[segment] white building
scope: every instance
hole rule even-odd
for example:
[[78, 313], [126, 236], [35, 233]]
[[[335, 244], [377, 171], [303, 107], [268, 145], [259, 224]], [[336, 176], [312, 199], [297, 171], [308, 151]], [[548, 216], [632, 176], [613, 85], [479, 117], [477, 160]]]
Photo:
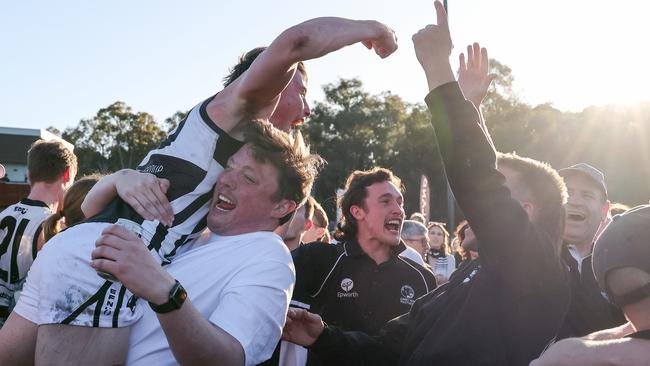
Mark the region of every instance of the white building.
[[47, 141], [54, 140], [60, 141], [72, 150], [75, 149], [73, 145], [50, 132], [44, 129], [32, 129], [8, 127], [0, 127], [0, 164], [4, 165], [6, 170], [6, 176], [10, 182], [27, 182], [27, 153], [31, 145], [37, 140], [42, 139]]

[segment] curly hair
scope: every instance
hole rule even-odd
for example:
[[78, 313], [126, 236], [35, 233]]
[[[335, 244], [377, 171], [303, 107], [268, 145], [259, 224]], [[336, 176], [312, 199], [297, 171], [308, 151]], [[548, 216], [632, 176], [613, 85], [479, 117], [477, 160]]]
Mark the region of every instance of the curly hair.
[[364, 201], [368, 194], [367, 187], [373, 184], [383, 182], [388, 182], [394, 185], [403, 193], [404, 189], [401, 180], [388, 169], [379, 167], [377, 167], [364, 171], [355, 171], [347, 178], [345, 186], [345, 192], [340, 198], [338, 203], [343, 215], [341, 221], [337, 226], [334, 236], [337, 240], [341, 241], [348, 239], [355, 238], [358, 230], [357, 222], [349, 210], [353, 206], [359, 206], [365, 208]]

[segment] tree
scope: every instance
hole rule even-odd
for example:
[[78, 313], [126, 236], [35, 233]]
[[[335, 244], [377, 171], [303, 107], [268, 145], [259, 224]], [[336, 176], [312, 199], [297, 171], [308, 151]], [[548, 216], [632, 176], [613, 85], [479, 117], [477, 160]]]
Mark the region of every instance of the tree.
[[133, 112], [131, 108], [124, 103], [118, 101], [105, 108], [100, 109], [92, 119], [82, 119], [76, 127], [66, 129], [62, 137], [75, 145], [77, 155], [80, 161], [80, 173], [83, 174], [94, 171], [107, 172], [113, 171], [123, 168], [134, 168], [143, 159], [147, 152], [157, 144], [163, 138], [165, 134], [150, 114], [142, 112]]
[[393, 169], [402, 180], [407, 189], [405, 197], [407, 210], [417, 210], [419, 204], [418, 197], [420, 174], [440, 176], [441, 168], [433, 143], [433, 130], [429, 122], [428, 111], [421, 105], [412, 105], [405, 102], [399, 97], [387, 92], [377, 95], [371, 95], [363, 90], [361, 81], [357, 79], [341, 79], [335, 84], [328, 84], [324, 88], [326, 98], [324, 102], [316, 103], [310, 121], [304, 126], [304, 132], [313, 150], [327, 160], [328, 164], [315, 184], [314, 194], [331, 216], [335, 210], [335, 190], [343, 186], [348, 175], [355, 170], [381, 166]]
[[186, 117], [188, 113], [189, 112], [185, 112], [177, 111], [172, 116], [167, 118], [163, 123], [163, 129], [168, 133], [175, 129]]

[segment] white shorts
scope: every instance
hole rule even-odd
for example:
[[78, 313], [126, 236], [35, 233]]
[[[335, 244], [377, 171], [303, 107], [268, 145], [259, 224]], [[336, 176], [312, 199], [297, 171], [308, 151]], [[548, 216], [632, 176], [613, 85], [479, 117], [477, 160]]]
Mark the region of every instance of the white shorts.
[[137, 306], [137, 298], [120, 283], [106, 280], [98, 275], [96, 271], [90, 266], [91, 254], [95, 247], [95, 242], [111, 223], [82, 223], [58, 234], [49, 241], [38, 254], [29, 272], [21, 295], [14, 309], [17, 314], [36, 324], [64, 324], [93, 327], [122, 327], [131, 325], [143, 315], [142, 305]]

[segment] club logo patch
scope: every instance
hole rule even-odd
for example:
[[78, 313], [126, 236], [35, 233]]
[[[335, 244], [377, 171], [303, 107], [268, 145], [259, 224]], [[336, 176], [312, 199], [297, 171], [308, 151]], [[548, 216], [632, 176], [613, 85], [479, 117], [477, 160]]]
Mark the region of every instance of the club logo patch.
[[401, 297], [400, 299], [400, 303], [404, 304], [411, 305], [414, 303], [415, 292], [413, 288], [409, 285], [403, 285], [400, 290]]
[[350, 292], [353, 288], [354, 287], [354, 283], [352, 279], [348, 278], [344, 278], [341, 282], [340, 285], [341, 289], [345, 292], [337, 292], [337, 297], [340, 298], [356, 298], [360, 295], [355, 291], [356, 292]]
[[404, 297], [408, 299], [412, 299], [414, 297], [415, 293], [412, 287], [408, 285], [405, 285], [401, 287], [401, 295]]
[[341, 289], [345, 291], [346, 292], [348, 292], [353, 288], [354, 284], [352, 280], [348, 278], [344, 278], [341, 282]]

